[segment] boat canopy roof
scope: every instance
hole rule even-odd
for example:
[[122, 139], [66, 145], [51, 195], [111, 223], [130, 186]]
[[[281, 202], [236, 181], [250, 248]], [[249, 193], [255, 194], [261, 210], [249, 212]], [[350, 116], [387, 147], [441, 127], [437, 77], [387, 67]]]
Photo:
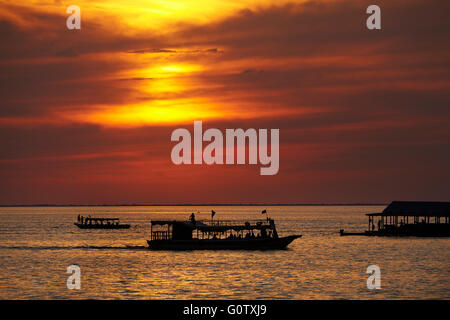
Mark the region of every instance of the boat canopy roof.
[[[164, 225], [168, 224], [169, 225], [177, 223], [181, 223], [182, 221], [172, 220], [151, 220], [151, 224], [154, 225]], [[182, 223], [187, 223], [190, 221], [183, 221], [184, 222]]]
[[412, 201], [394, 201], [389, 205], [380, 213], [370, 213], [365, 215], [370, 216], [422, 216], [445, 217], [450, 217], [450, 202], [434, 202]]
[[118, 218], [99, 218], [85, 217], [85, 220], [101, 221], [110, 221], [121, 220]]

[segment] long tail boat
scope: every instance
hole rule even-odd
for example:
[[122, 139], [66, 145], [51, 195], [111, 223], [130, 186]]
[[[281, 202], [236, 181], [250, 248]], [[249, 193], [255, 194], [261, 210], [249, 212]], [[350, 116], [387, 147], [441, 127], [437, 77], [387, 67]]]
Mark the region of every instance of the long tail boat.
[[428, 237], [450, 237], [450, 202], [427, 202], [415, 201], [411, 202], [401, 201], [394, 201], [380, 213], [369, 213], [365, 215], [368, 217], [368, 230], [361, 232], [346, 232], [342, 229], [339, 231], [341, 236], [359, 235], [372, 236], [405, 236]]
[[301, 235], [292, 235], [283, 237], [279, 237], [273, 219], [240, 221], [232, 220], [201, 220], [197, 221], [192, 219], [190, 221], [164, 220], [152, 220], [151, 225], [150, 240], [147, 241], [150, 249], [159, 250], [196, 250], [201, 249], [216, 250], [225, 249], [258, 250], [284, 249], [294, 240], [301, 237]]
[[80, 220], [80, 216], [78, 222], [73, 223], [79, 228], [82, 229], [126, 229], [130, 228], [130, 224], [120, 224], [119, 220], [121, 219], [117, 218], [97, 218], [85, 217], [87, 218], [82, 217]]

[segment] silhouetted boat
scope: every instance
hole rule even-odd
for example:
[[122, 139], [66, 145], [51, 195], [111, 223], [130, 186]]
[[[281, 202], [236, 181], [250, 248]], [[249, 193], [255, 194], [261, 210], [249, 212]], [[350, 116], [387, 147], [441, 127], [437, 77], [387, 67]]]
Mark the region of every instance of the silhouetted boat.
[[[257, 220], [238, 221], [230, 220], [226, 221], [222, 220], [181, 221], [171, 220], [155, 220], [151, 221], [151, 239], [147, 241], [150, 249], [161, 250], [190, 250], [207, 249], [211, 250], [228, 249], [262, 250], [275, 249], [284, 249], [294, 240], [301, 237], [301, 235], [295, 235], [279, 237], [273, 219]], [[164, 230], [153, 230], [159, 228]]]
[[120, 224], [119, 219], [120, 218], [101, 218], [81, 217], [81, 219], [79, 215], [78, 220], [79, 221], [74, 223], [74, 224], [81, 229], [126, 229], [130, 228], [130, 224]]
[[[378, 236], [406, 236], [429, 237], [450, 237], [450, 202], [417, 202], [394, 201], [380, 213], [370, 213], [365, 215], [368, 216], [368, 230], [363, 232], [346, 232], [342, 229], [339, 234], [342, 236], [355, 235]], [[378, 219], [375, 226], [375, 218], [379, 218]]]
[[345, 232], [344, 229], [341, 229], [340, 231], [340, 235], [343, 236], [358, 235], [367, 235], [366, 232]]

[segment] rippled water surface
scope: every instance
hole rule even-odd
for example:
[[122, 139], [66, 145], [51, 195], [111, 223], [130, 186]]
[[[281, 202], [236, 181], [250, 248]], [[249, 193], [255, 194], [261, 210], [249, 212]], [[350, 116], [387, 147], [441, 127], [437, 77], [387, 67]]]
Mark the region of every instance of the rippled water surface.
[[[339, 237], [338, 229], [363, 230], [367, 227], [365, 213], [381, 211], [384, 207], [340, 206], [296, 206], [268, 207], [269, 214], [275, 220], [280, 235], [303, 234], [302, 238], [294, 241], [287, 250], [271, 251], [151, 251], [145, 248], [152, 219], [187, 219], [190, 213], [200, 211], [196, 219], [208, 219], [211, 209], [217, 210], [216, 219], [259, 219], [263, 208], [255, 207], [165, 207], [78, 207], [0, 208], [0, 299], [385, 299], [450, 299], [450, 240], [443, 238], [415, 238]], [[78, 214], [102, 217], [119, 217], [133, 227], [128, 230], [81, 230], [72, 224]], [[81, 290], [67, 290], [67, 267], [73, 263], [81, 267]], [[366, 268], [370, 265], [378, 265], [381, 270], [381, 290], [368, 290]]]

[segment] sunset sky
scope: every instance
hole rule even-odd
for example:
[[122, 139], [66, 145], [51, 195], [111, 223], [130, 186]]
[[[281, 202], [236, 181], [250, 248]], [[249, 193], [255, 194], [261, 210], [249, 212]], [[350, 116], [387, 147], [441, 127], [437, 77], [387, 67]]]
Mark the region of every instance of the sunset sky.
[[[0, 1], [0, 204], [104, 204], [131, 203], [142, 204], [213, 203], [384, 203], [394, 200], [450, 200], [450, 2], [433, 0], [381, 1], [186, 0], [36, 1]], [[193, 120], [202, 120], [204, 128], [280, 129], [280, 169], [276, 176], [260, 176], [259, 165], [174, 165], [170, 156], [174, 143], [170, 141], [171, 132], [177, 128], [193, 129]], [[382, 30], [366, 29], [366, 7], [377, 3], [381, 8]], [[81, 30], [68, 30], [66, 8], [73, 4], [81, 7]]]

